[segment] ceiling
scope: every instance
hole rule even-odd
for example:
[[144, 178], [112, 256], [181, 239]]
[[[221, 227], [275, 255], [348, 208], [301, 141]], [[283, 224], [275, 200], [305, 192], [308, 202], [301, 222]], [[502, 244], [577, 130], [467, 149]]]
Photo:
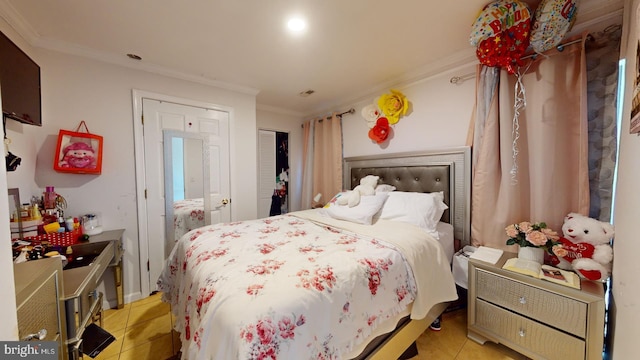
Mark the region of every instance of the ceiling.
[[[475, 61], [475, 53], [469, 42], [471, 24], [488, 0], [442, 1], [422, 0], [161, 0], [107, 0], [97, 1], [75, 0], [0, 0], [0, 15], [33, 46], [69, 53], [252, 94], [257, 94], [257, 106], [308, 116], [330, 111], [331, 107], [359, 100], [399, 84], [416, 80]], [[573, 32], [599, 19], [605, 14], [622, 14], [623, 0], [581, 0], [578, 4], [577, 20]], [[299, 14], [308, 20], [306, 32], [294, 36], [286, 31], [285, 23], [291, 14]], [[139, 54], [143, 60], [128, 59], [127, 53]], [[306, 98], [298, 94], [310, 89], [316, 92]], [[527, 0], [533, 10], [541, 0]]]

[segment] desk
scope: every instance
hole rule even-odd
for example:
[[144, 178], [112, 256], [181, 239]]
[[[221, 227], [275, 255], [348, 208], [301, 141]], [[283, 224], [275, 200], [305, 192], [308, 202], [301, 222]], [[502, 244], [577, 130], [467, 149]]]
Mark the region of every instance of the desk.
[[122, 259], [124, 251], [122, 241], [122, 237], [125, 230], [123, 229], [116, 229], [114, 230], [105, 231], [97, 235], [93, 235], [89, 237], [89, 242], [109, 241], [113, 242], [114, 255], [109, 265], [113, 270], [117, 301], [117, 308], [121, 310], [124, 306], [124, 298], [122, 272]]
[[15, 284], [19, 341], [36, 334], [42, 329], [46, 330], [46, 334], [43, 340], [57, 342], [59, 359], [66, 360], [68, 359], [64, 346], [67, 334], [62, 282], [62, 271], [61, 260], [52, 258], [35, 261], [30, 261], [14, 264], [14, 278]]
[[63, 270], [65, 307], [67, 331], [67, 356], [68, 360], [77, 360], [82, 359], [82, 336], [90, 323], [98, 321], [102, 326], [102, 307], [103, 295], [96, 290], [107, 267], [113, 267], [118, 308], [124, 307], [122, 274], [122, 261], [123, 252], [122, 241], [123, 229], [102, 232], [101, 234], [89, 236], [89, 241], [71, 245], [73, 257], [82, 256], [96, 256], [90, 265], [86, 265], [68, 268]]

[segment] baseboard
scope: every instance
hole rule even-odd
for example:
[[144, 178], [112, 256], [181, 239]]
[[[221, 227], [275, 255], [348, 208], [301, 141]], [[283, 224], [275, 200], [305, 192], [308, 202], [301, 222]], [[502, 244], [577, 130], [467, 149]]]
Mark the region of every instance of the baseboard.
[[[126, 304], [142, 299], [143, 297], [141, 292], [136, 292], [138, 293], [129, 294], [124, 296], [124, 303]], [[117, 299], [113, 298], [114, 299], [103, 299], [102, 309], [116, 309], [118, 304], [117, 303]]]

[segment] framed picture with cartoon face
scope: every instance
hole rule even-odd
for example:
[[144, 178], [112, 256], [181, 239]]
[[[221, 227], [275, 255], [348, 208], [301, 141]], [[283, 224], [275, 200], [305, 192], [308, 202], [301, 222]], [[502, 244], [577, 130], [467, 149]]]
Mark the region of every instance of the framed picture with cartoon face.
[[101, 174], [103, 142], [103, 137], [101, 136], [88, 133], [74, 131], [60, 130], [58, 136], [54, 162], [54, 170], [65, 173], [90, 174]]

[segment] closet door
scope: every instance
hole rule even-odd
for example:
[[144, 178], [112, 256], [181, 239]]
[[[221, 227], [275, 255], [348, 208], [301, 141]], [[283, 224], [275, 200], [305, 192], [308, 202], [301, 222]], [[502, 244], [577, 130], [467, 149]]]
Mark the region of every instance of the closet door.
[[273, 192], [276, 187], [276, 131], [259, 130], [258, 149], [259, 149], [258, 160], [259, 166], [258, 181], [259, 185], [258, 192], [258, 218], [264, 218], [269, 216]]

